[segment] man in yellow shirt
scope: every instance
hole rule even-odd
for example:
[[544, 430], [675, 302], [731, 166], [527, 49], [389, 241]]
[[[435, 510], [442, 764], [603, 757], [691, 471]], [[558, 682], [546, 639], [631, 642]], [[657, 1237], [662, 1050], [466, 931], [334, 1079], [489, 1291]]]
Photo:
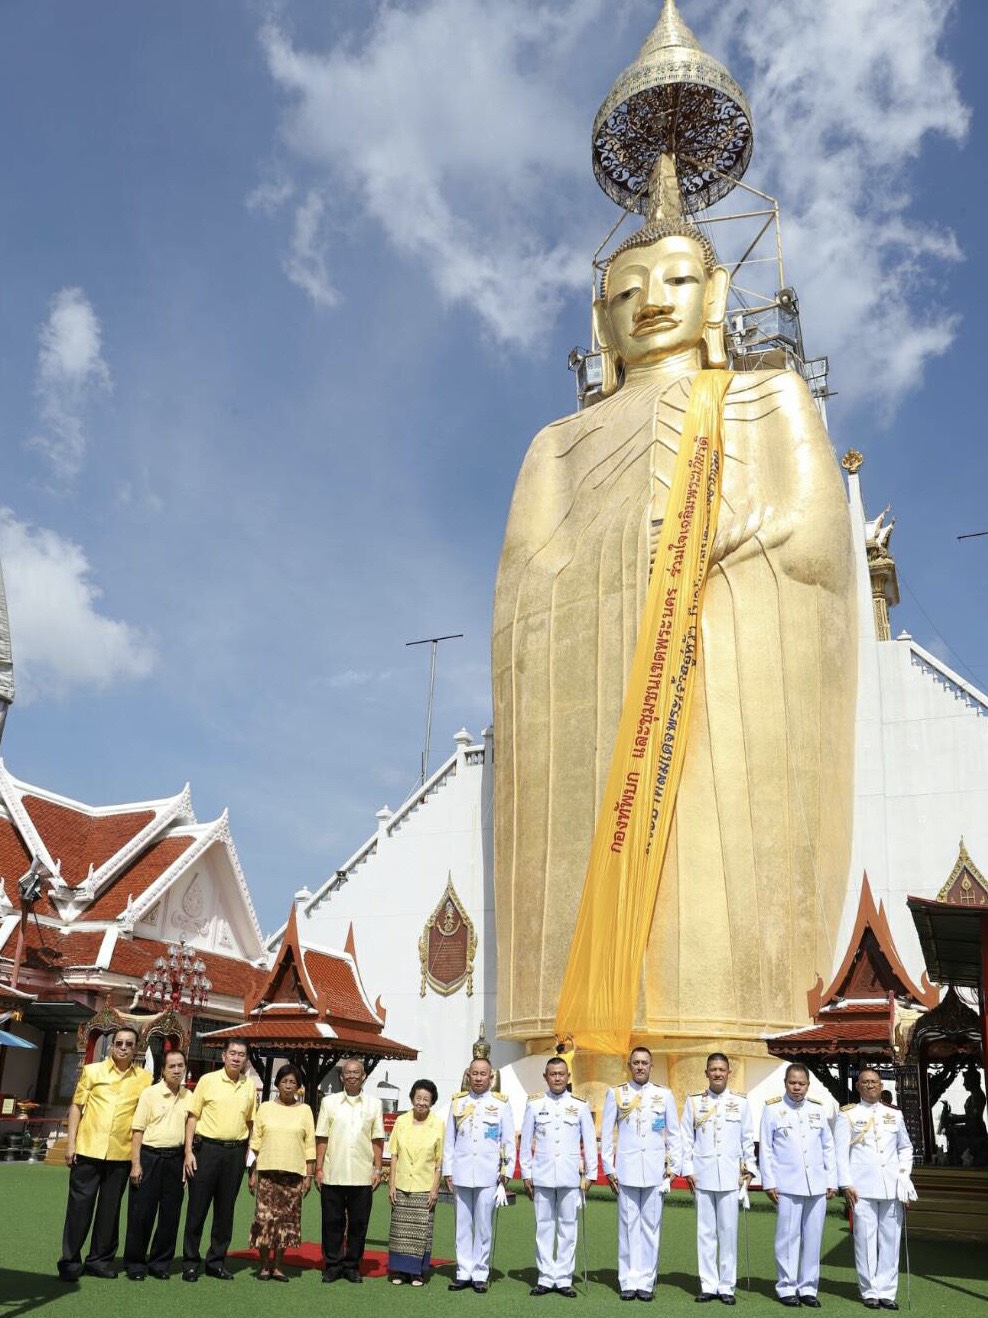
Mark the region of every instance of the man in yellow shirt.
[[[152, 1076], [134, 1061], [138, 1034], [130, 1027], [119, 1027], [112, 1036], [109, 1058], [83, 1067], [69, 1110], [65, 1161], [70, 1166], [68, 1198], [58, 1270], [61, 1281], [75, 1282], [83, 1272], [102, 1278], [115, 1278], [118, 1274], [114, 1266], [119, 1234], [119, 1213], [130, 1164], [131, 1123], [141, 1092], [151, 1084]], [[96, 1214], [89, 1253], [83, 1265], [81, 1252]]]
[[[186, 1057], [180, 1049], [169, 1049], [165, 1053], [160, 1081], [144, 1090], [139, 1099], [132, 1123], [130, 1190], [124, 1260], [128, 1278], [143, 1281], [148, 1272], [156, 1279], [167, 1280], [174, 1255], [184, 1193], [184, 1174], [185, 1130], [190, 1094], [184, 1084]], [[151, 1233], [157, 1217], [157, 1229], [151, 1242]]]
[[256, 1107], [256, 1087], [244, 1074], [248, 1061], [248, 1044], [244, 1038], [231, 1038], [224, 1044], [222, 1069], [203, 1075], [195, 1085], [186, 1121], [185, 1170], [189, 1191], [183, 1247], [183, 1281], [197, 1282], [201, 1267], [200, 1242], [209, 1208], [213, 1210], [210, 1244], [203, 1269], [208, 1277], [231, 1281], [234, 1275], [225, 1267], [227, 1251], [232, 1237], [235, 1204], [246, 1166], [247, 1149]]
[[316, 1125], [316, 1162], [315, 1179], [321, 1190], [322, 1242], [324, 1261], [323, 1282], [333, 1282], [341, 1276], [352, 1282], [362, 1282], [359, 1266], [363, 1256], [374, 1191], [381, 1180], [384, 1139], [382, 1102], [361, 1093], [366, 1076], [361, 1060], [352, 1058], [343, 1062], [341, 1069], [343, 1092], [327, 1095], [322, 1101]]

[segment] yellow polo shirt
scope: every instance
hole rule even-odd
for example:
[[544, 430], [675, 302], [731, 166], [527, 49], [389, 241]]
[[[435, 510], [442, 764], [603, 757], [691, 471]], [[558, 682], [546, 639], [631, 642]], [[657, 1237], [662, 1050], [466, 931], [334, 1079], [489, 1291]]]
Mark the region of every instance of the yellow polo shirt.
[[390, 1136], [389, 1144], [390, 1156], [395, 1164], [395, 1188], [410, 1193], [432, 1190], [437, 1168], [441, 1168], [445, 1130], [443, 1122], [431, 1110], [423, 1121], [417, 1121], [413, 1112], [405, 1112], [398, 1117]]
[[196, 1134], [215, 1140], [247, 1140], [250, 1126], [253, 1121], [256, 1103], [256, 1090], [254, 1082], [242, 1075], [231, 1081], [224, 1068], [202, 1076], [196, 1084], [189, 1105], [188, 1114], [197, 1118]]
[[384, 1139], [382, 1102], [361, 1093], [353, 1098], [343, 1092], [329, 1095], [322, 1100], [315, 1131], [316, 1139], [328, 1141], [323, 1164], [323, 1185], [369, 1185], [375, 1163], [372, 1141]]
[[84, 1066], [71, 1101], [83, 1110], [76, 1139], [75, 1151], [77, 1155], [100, 1160], [130, 1161], [132, 1120], [141, 1093], [153, 1083], [149, 1072], [133, 1064], [121, 1072], [110, 1058], [100, 1062]]
[[132, 1130], [142, 1132], [142, 1145], [151, 1148], [171, 1148], [184, 1145], [187, 1115], [191, 1098], [190, 1092], [183, 1084], [175, 1094], [170, 1089], [165, 1081], [161, 1080], [141, 1093], [132, 1122]]

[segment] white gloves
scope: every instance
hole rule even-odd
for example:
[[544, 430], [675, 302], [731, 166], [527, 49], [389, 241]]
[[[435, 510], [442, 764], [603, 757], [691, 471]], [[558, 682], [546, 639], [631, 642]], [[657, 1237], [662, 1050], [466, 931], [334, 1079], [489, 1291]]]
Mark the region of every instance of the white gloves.
[[748, 1191], [747, 1183], [742, 1183], [738, 1192], [738, 1199], [740, 1207], [745, 1210], [750, 1209], [750, 1201]]
[[667, 1176], [661, 1183], [659, 1187], [660, 1194], [665, 1194], [671, 1192], [671, 1178]]
[[507, 1206], [507, 1193], [505, 1185], [499, 1181], [496, 1191], [494, 1203], [498, 1208]]
[[898, 1176], [896, 1191], [897, 1200], [903, 1204], [916, 1201], [918, 1196], [914, 1186], [908, 1173], [904, 1172], [900, 1172]]

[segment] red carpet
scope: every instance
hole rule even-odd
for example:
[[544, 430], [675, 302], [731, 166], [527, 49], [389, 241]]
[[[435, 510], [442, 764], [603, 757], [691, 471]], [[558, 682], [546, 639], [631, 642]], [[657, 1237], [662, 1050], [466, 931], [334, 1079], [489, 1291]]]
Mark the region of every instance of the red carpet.
[[[284, 1262], [287, 1267], [298, 1268], [322, 1269], [321, 1247], [316, 1243], [305, 1242], [299, 1249], [288, 1249], [285, 1254]], [[360, 1266], [361, 1275], [372, 1278], [387, 1276], [387, 1252], [367, 1250]], [[258, 1250], [230, 1251], [228, 1257], [253, 1261], [259, 1261]], [[433, 1258], [432, 1263], [433, 1268], [447, 1264], [453, 1260]]]

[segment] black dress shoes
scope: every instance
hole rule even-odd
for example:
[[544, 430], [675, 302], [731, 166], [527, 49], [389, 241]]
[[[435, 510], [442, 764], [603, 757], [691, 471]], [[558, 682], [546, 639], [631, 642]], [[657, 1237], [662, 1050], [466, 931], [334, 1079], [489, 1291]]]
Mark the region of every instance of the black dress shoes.
[[170, 1273], [167, 1271], [153, 1269], [149, 1269], [148, 1275], [154, 1279], [164, 1281], [168, 1281], [170, 1277]]
[[635, 1292], [636, 1299], [643, 1302], [653, 1302], [653, 1292], [649, 1290], [640, 1289]]
[[489, 1288], [489, 1283], [486, 1281], [476, 1281], [472, 1283], [472, 1287], [475, 1293], [480, 1294], [484, 1294], [488, 1292]]
[[556, 1287], [556, 1293], [565, 1298], [577, 1298], [577, 1292], [573, 1286], [569, 1284], [569, 1286]]
[[634, 1301], [637, 1297], [636, 1292], [632, 1290], [622, 1290], [620, 1293], [620, 1299], [623, 1301]]
[[530, 1288], [529, 1295], [532, 1297], [540, 1297], [550, 1293], [553, 1288], [538, 1284]]
[[458, 1278], [448, 1284], [448, 1291], [453, 1292], [463, 1291], [472, 1288], [472, 1282], [468, 1279], [462, 1278]]
[[779, 1301], [783, 1306], [790, 1307], [800, 1307], [800, 1299], [795, 1295], [790, 1295], [786, 1296], [780, 1296]]
[[194, 1283], [198, 1281], [199, 1277], [198, 1267], [194, 1266], [184, 1267], [181, 1275], [183, 1282], [187, 1282]]
[[363, 1278], [358, 1269], [353, 1268], [343, 1270], [343, 1276], [349, 1283], [359, 1284], [363, 1282]]
[[342, 1273], [337, 1269], [327, 1268], [322, 1271], [322, 1282], [328, 1284], [335, 1282], [340, 1279]]
[[78, 1282], [81, 1274], [81, 1266], [67, 1265], [58, 1264], [58, 1279], [64, 1283], [73, 1284]]
[[128, 1279], [132, 1281], [144, 1281], [147, 1275], [146, 1271], [136, 1271], [128, 1271], [127, 1274]]
[[225, 1281], [235, 1279], [234, 1274], [222, 1265], [207, 1265], [204, 1270], [206, 1276], [216, 1279]]
[[817, 1309], [822, 1307], [821, 1303], [815, 1295], [801, 1294], [797, 1298], [801, 1306]]
[[732, 1306], [736, 1304], [736, 1298], [734, 1294], [727, 1294], [725, 1293], [718, 1296], [720, 1302], [726, 1305]]
[[82, 1271], [86, 1275], [108, 1280], [118, 1278], [118, 1270], [107, 1265], [86, 1263], [83, 1267]]

